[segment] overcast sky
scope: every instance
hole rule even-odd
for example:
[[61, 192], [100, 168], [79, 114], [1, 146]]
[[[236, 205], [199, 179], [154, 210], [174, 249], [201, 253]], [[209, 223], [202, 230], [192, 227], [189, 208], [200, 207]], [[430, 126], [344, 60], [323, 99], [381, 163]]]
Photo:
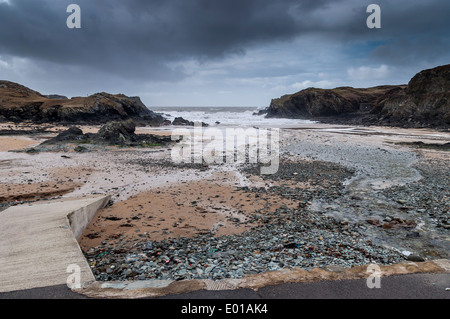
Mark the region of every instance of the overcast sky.
[[[20, 83], [44, 94], [62, 94], [68, 96], [84, 96], [98, 92], [121, 93], [131, 96], [139, 96], [148, 107], [159, 106], [268, 106], [271, 99], [309, 87], [331, 88], [339, 86], [365, 87], [386, 84], [404, 84], [420, 70], [450, 63], [450, 1], [424, 0], [393, 1], [369, 0], [82, 0], [0, 0], [0, 78]], [[366, 24], [367, 6], [373, 2], [381, 7], [381, 29], [369, 29]], [[73, 2], [81, 7], [81, 29], [69, 29], [66, 24], [67, 16], [66, 8]]]

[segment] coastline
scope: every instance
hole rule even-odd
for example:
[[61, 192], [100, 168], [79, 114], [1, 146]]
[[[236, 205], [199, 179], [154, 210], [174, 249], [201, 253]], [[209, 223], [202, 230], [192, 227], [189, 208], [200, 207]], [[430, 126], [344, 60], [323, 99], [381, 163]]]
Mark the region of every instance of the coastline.
[[[102, 280], [188, 279], [197, 278], [209, 279], [239, 278], [245, 275], [298, 267], [305, 269], [332, 266], [345, 268], [369, 263], [392, 264], [416, 256], [422, 260], [449, 257], [443, 255], [448, 247], [448, 235], [446, 206], [442, 203], [439, 228], [425, 219], [434, 219], [421, 207], [413, 207], [412, 203], [391, 203], [400, 193], [397, 189], [389, 199], [389, 214], [378, 214], [361, 215], [360, 211], [377, 204], [364, 197], [400, 187], [416, 186], [431, 169], [419, 170], [431, 160], [442, 176], [428, 176], [427, 184], [436, 181], [442, 188], [448, 169], [445, 165], [449, 158], [448, 151], [401, 145], [395, 143], [418, 141], [442, 144], [450, 141], [448, 133], [425, 129], [408, 129], [377, 127], [355, 127], [321, 124], [308, 125], [281, 130], [281, 162], [279, 174], [263, 178], [253, 173], [251, 166], [246, 170], [232, 165], [190, 166], [173, 165], [170, 160], [170, 147], [154, 147], [145, 149], [101, 148], [85, 153], [48, 152], [29, 155], [22, 152], [2, 152], [3, 187], [8, 187], [10, 196], [25, 179], [39, 199], [52, 198], [57, 194], [49, 192], [49, 188], [60, 191], [63, 198], [100, 193], [112, 195], [113, 203], [99, 213], [86, 229], [79, 243], [97, 277]], [[384, 160], [383, 154], [403, 154], [390, 158], [395, 165], [405, 166], [408, 172], [415, 172], [401, 183], [396, 179], [367, 188], [367, 183], [353, 185], [350, 193], [348, 181], [357, 175], [366, 174], [370, 180], [381, 171], [363, 170], [372, 165], [370, 157], [355, 159], [358, 164], [341, 162], [338, 157], [348, 153], [350, 148], [378, 156], [371, 160]], [[445, 245], [433, 251], [414, 251], [415, 246], [395, 248], [395, 243], [414, 243], [415, 238], [441, 241]], [[1, 136], [6, 140], [40, 141], [54, 134], [46, 132], [44, 136]], [[170, 134], [166, 127], [161, 130], [157, 128], [137, 128], [147, 133]], [[341, 209], [352, 218], [344, 219], [335, 212]], [[81, 129], [95, 133], [96, 127], [88, 126]], [[381, 232], [385, 237], [380, 241], [375, 240]], [[299, 233], [298, 226], [307, 229]], [[408, 256], [401, 252], [410, 249]], [[187, 251], [185, 244], [192, 245]], [[408, 222], [411, 218], [416, 226]]]

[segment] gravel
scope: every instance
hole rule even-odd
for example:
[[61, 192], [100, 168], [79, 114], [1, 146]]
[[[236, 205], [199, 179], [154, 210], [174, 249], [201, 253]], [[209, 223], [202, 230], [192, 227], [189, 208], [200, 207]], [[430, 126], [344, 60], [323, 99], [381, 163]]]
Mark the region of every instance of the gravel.
[[86, 253], [88, 260], [93, 266], [95, 275], [98, 280], [163, 279], [181, 280], [186, 279], [208, 279], [239, 278], [246, 275], [297, 267], [304, 269], [333, 265], [347, 267], [372, 263], [383, 264], [390, 264], [405, 260], [402, 255], [390, 249], [375, 246], [364, 238], [357, 226], [338, 222], [331, 218], [305, 212], [301, 210], [279, 209], [276, 213], [266, 219], [264, 225], [239, 235], [216, 237], [208, 233], [191, 238], [170, 239], [157, 242], [142, 240], [134, 241], [132, 248], [122, 249], [118, 247], [112, 250], [101, 246]]
[[[269, 192], [299, 201], [299, 207], [295, 209], [284, 206], [272, 213], [262, 212], [251, 217], [244, 223], [252, 223], [257, 221], [259, 225], [242, 234], [218, 237], [210, 233], [202, 234], [192, 238], [177, 238], [155, 242], [148, 238], [140, 238], [132, 240], [124, 237], [121, 244], [111, 247], [107, 242], [85, 253], [97, 279], [102, 281], [119, 280], [172, 279], [170, 280], [239, 278], [246, 275], [279, 270], [285, 268], [297, 268], [308, 269], [333, 265], [343, 267], [349, 267], [371, 263], [384, 264], [392, 264], [404, 260], [404, 256], [397, 251], [375, 245], [361, 233], [360, 225], [337, 220], [322, 213], [309, 211], [307, 207], [313, 198], [338, 198], [345, 189], [342, 183], [343, 179], [351, 177], [353, 173], [344, 167], [336, 164], [318, 161], [316, 162], [282, 162], [277, 174], [265, 178], [281, 181], [287, 181], [286, 185], [272, 187], [268, 189], [243, 187], [242, 190], [250, 192]], [[308, 181], [314, 186], [306, 190], [293, 188], [287, 184], [292, 181]], [[258, 166], [243, 167], [243, 171], [248, 174], [259, 172]]]
[[300, 210], [280, 209], [266, 220], [265, 224], [243, 234], [230, 236], [215, 237], [210, 234], [205, 234], [191, 238], [170, 239], [157, 242], [145, 240], [134, 241], [133, 248], [122, 250], [118, 248], [111, 250], [101, 246], [88, 252], [87, 257], [92, 266], [95, 262], [94, 273], [98, 280], [161, 279], [179, 280], [184, 279], [208, 279], [239, 278], [245, 275], [296, 267], [308, 269], [333, 265], [347, 267], [372, 263], [383, 264], [393, 264], [405, 259], [402, 255], [390, 249], [374, 246], [362, 236], [359, 229], [352, 225], [337, 222], [332, 218], [310, 214]]

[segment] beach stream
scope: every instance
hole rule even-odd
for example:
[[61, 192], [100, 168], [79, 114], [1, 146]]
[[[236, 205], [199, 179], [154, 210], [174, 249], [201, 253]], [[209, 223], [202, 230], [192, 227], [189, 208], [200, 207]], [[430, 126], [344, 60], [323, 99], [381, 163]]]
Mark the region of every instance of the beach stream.
[[[331, 216], [343, 222], [356, 223], [363, 234], [374, 243], [383, 246], [398, 250], [407, 256], [412, 254], [427, 258], [447, 258], [450, 250], [448, 235], [441, 233], [433, 226], [424, 210], [413, 207], [408, 207], [402, 199], [388, 198], [383, 191], [388, 188], [405, 185], [416, 182], [421, 180], [422, 176], [413, 166], [419, 159], [419, 155], [409, 149], [389, 146], [385, 143], [375, 143], [362, 144], [358, 138], [336, 139], [328, 135], [322, 136], [322, 144], [317, 143], [317, 136], [310, 141], [307, 134], [302, 135], [300, 140], [297, 132], [288, 137], [284, 150], [286, 155], [307, 159], [321, 160], [340, 164], [356, 172], [351, 179], [344, 182], [346, 189], [344, 196], [336, 200], [314, 200], [309, 209]], [[391, 227], [397, 221], [401, 222]]]

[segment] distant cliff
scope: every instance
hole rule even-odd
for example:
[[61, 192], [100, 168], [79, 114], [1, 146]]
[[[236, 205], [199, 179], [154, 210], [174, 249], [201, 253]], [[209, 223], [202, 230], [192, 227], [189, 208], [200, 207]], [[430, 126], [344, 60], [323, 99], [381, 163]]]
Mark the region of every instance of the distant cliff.
[[5, 81], [0, 81], [0, 121], [11, 121], [15, 122], [30, 121], [37, 123], [49, 123], [58, 122], [62, 123], [93, 124], [105, 123], [112, 120], [117, 120], [132, 119], [139, 123], [154, 126], [162, 125], [165, 120], [162, 116], [148, 109], [141, 101], [139, 97], [130, 97], [120, 94], [97, 93], [87, 97], [76, 97], [69, 99], [58, 95], [45, 96], [24, 86], [13, 82]]
[[369, 88], [363, 88], [341, 87], [333, 89], [325, 89], [309, 88], [291, 95], [287, 95], [272, 100], [270, 105], [266, 110], [266, 117], [296, 118], [317, 120], [321, 122], [341, 124], [384, 125], [407, 127], [431, 127], [448, 128], [450, 124], [450, 64], [422, 71], [414, 76], [407, 85], [387, 86], [380, 86]]
[[378, 102], [376, 111], [379, 117], [382, 122], [394, 122], [407, 121], [423, 125], [450, 126], [450, 64], [419, 72], [413, 77], [406, 88], [385, 96]]

